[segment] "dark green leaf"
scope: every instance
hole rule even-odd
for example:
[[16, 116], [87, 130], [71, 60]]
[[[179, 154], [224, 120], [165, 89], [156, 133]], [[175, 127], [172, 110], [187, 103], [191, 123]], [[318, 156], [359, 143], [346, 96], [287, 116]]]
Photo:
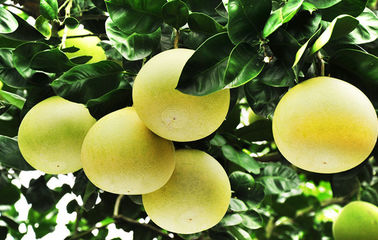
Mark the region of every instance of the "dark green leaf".
[[347, 15], [343, 15], [336, 17], [329, 25], [326, 29], [314, 43], [311, 50], [311, 54], [316, 52], [319, 50], [326, 44], [330, 41], [333, 40], [340, 38], [346, 35], [352, 31], [358, 26], [359, 22], [357, 19], [351, 16]]
[[1, 175], [0, 178], [0, 205], [12, 205], [17, 202], [20, 198], [20, 192], [18, 188], [10, 182], [10, 180], [5, 176]]
[[155, 32], [147, 34], [129, 33], [125, 32], [118, 27], [114, 23], [110, 18], [106, 22], [106, 29], [107, 35], [115, 49], [122, 54], [122, 56], [128, 60], [133, 61], [142, 59], [150, 55], [158, 46], [160, 39], [161, 30], [157, 29]]
[[250, 210], [248, 211], [240, 214], [240, 215], [242, 219], [242, 225], [247, 228], [253, 230], [263, 227], [263, 220], [261, 216], [256, 211]]
[[226, 70], [224, 83], [225, 82], [228, 88], [238, 87], [248, 82], [260, 74], [265, 65], [262, 54], [260, 54], [258, 46], [254, 47], [246, 43], [240, 43], [234, 48], [230, 54]]
[[260, 174], [260, 164], [256, 161], [255, 161], [253, 157], [250, 156], [246, 153], [242, 151], [238, 151], [233, 148], [233, 147], [229, 145], [226, 145], [222, 146], [222, 152], [225, 157], [232, 162], [240, 166], [249, 172], [256, 174]]
[[166, 2], [166, 0], [109, 0], [105, 2], [109, 13], [110, 17], [117, 27], [121, 29], [126, 32], [133, 33], [141, 33], [146, 34], [155, 32], [160, 26], [162, 22], [161, 14], [161, 10], [163, 6]]
[[248, 210], [248, 208], [246, 204], [241, 200], [235, 198], [231, 198], [231, 199], [229, 207], [231, 211], [236, 212], [244, 212]]
[[75, 57], [68, 59], [74, 64], [84, 64], [90, 61], [93, 57], [91, 56], [81, 56], [77, 57]]
[[88, 181], [83, 197], [83, 209], [87, 211], [91, 210], [95, 205], [98, 195], [98, 188], [95, 186], [89, 181]]
[[49, 21], [41, 15], [36, 19], [35, 25], [36, 29], [46, 37], [49, 38], [51, 35], [51, 28], [49, 24]]
[[266, 119], [262, 119], [254, 122], [251, 125], [240, 128], [235, 131], [235, 135], [238, 137], [252, 142], [257, 141], [262, 141], [266, 140], [269, 141], [273, 140], [272, 126], [272, 122], [270, 120]]
[[187, 23], [188, 18], [189, 14], [189, 10], [187, 6], [183, 1], [179, 0], [175, 0], [167, 2], [163, 5], [162, 10], [162, 14], [164, 22], [177, 29], [178, 29]]
[[0, 227], [0, 238], [1, 240], [5, 240], [7, 237], [8, 231], [7, 227], [1, 226]]
[[[289, 33], [283, 29], [279, 29], [271, 35], [269, 44], [274, 56], [279, 60], [275, 62], [275, 60], [271, 61], [267, 67], [268, 68], [264, 73], [270, 72], [273, 75], [261, 80], [266, 84], [270, 86], [282, 87], [287, 86], [293, 85], [294, 75], [291, 68], [295, 61], [294, 57], [300, 47], [300, 45], [296, 39]], [[269, 71], [272, 69], [274, 71]]]
[[356, 17], [362, 13], [365, 7], [367, 0], [343, 0], [331, 7], [324, 9], [321, 10], [322, 18], [323, 20], [332, 21], [338, 16], [343, 14], [347, 14]]
[[22, 187], [22, 192], [28, 202], [28, 203], [32, 204], [32, 208], [37, 211], [41, 213], [45, 212], [49, 210], [54, 206], [56, 202], [53, 194], [51, 190], [47, 187], [46, 182], [46, 181], [43, 175], [37, 179], [32, 179], [29, 184], [29, 187], [27, 188]]
[[126, 87], [113, 90], [98, 98], [89, 100], [86, 105], [91, 115], [97, 119], [99, 119], [104, 116], [116, 110], [132, 105], [132, 89], [130, 85]]
[[293, 64], [294, 60], [293, 58], [292, 61], [288, 62], [278, 59], [280, 60], [274, 60], [267, 64], [263, 70], [256, 78], [259, 81], [264, 84], [268, 86], [277, 87], [285, 87], [294, 86], [295, 84], [296, 78], [295, 74], [293, 70], [289, 64]]
[[285, 30], [298, 42], [302, 44], [312, 37], [315, 32], [318, 31], [320, 25], [321, 19], [321, 14], [315, 13], [310, 13], [307, 11], [301, 11], [296, 14], [296, 15], [288, 24], [287, 28]]
[[18, 23], [17, 21], [9, 11], [3, 8], [0, 8], [0, 34], [9, 33], [14, 32], [18, 27]]
[[13, 13], [12, 12], [13, 17], [17, 20], [18, 24], [18, 28], [13, 32], [5, 34], [4, 35], [5, 37], [16, 40], [27, 41], [33, 41], [40, 40], [44, 39], [44, 36], [36, 29], [23, 19], [17, 15]]
[[317, 9], [325, 9], [330, 7], [342, 1], [343, 0], [305, 0], [305, 2], [313, 4]]
[[102, 61], [97, 63], [83, 65], [79, 65], [74, 67], [52, 82], [51, 85], [56, 93], [60, 96], [72, 101], [86, 104], [91, 99], [97, 98], [114, 89], [118, 86], [122, 77], [123, 69], [117, 63], [110, 61]]
[[[13, 63], [15, 67], [18, 71], [24, 78], [28, 78], [32, 76], [36, 71], [31, 69], [30, 66], [33, 56], [40, 52], [44, 50], [49, 49], [48, 45], [42, 42], [27, 42], [17, 47], [13, 52]], [[55, 65], [57, 65], [56, 62]]]
[[34, 170], [24, 159], [21, 154], [19, 150], [17, 140], [14, 139], [9, 137], [4, 136], [0, 136], [0, 163], [4, 165], [13, 168], [26, 171], [29, 170]]
[[308, 46], [312, 45], [317, 37], [320, 35], [321, 29], [320, 27], [310, 38], [310, 39], [303, 44], [298, 50], [295, 55], [295, 60], [292, 67], [294, 68], [300, 61], [304, 56], [309, 56], [310, 54], [310, 50]]
[[8, 38], [7, 38], [4, 36], [0, 34], [0, 48], [15, 48], [24, 42], [16, 40]]
[[53, 48], [55, 49], [49, 49], [36, 53], [31, 60], [30, 65], [31, 68], [37, 70], [53, 73], [61, 73], [66, 71], [76, 65], [72, 62], [68, 58], [62, 51], [57, 48]]
[[227, 232], [217, 232], [211, 231], [210, 230], [209, 235], [212, 238], [210, 239], [223, 240], [237, 240], [231, 233]]
[[258, 40], [264, 27], [264, 25], [269, 17], [272, 8], [272, 4], [270, 0], [230, 0], [228, 3], [228, 12], [229, 16], [228, 25], [228, 30], [229, 36], [231, 40], [235, 45], [241, 42], [249, 42], [254, 40]]
[[228, 57], [233, 47], [233, 45], [229, 39], [227, 33], [221, 33], [216, 35], [215, 35], [207, 40], [201, 45], [187, 62], [181, 74], [178, 84], [176, 88], [182, 92], [193, 95], [206, 95], [222, 89], [226, 85], [224, 81], [225, 70], [227, 66]]
[[233, 226], [229, 228], [229, 232], [239, 240], [252, 240], [252, 239], [248, 232], [242, 228], [241, 227]]
[[232, 173], [231, 174], [229, 177], [231, 185], [231, 188], [237, 195], [241, 193], [245, 192], [252, 189], [255, 183], [255, 182], [254, 178], [250, 174], [239, 171], [236, 171]]
[[211, 35], [226, 31], [225, 30], [224, 27], [217, 22], [212, 18], [206, 14], [197, 12], [194, 12], [189, 15], [188, 20], [188, 24], [190, 29], [195, 32], [207, 34], [211, 34]]
[[225, 215], [221, 221], [219, 223], [220, 226], [225, 227], [239, 225], [242, 221], [242, 219], [240, 215], [236, 213], [232, 214], [229, 214]]
[[360, 195], [361, 197], [361, 201], [364, 201], [369, 202], [377, 206], [378, 204], [378, 192], [373, 188], [369, 186], [365, 187], [364, 187]]
[[22, 97], [16, 94], [9, 92], [1, 90], [0, 91], [0, 99], [4, 100], [10, 104], [20, 109], [22, 109], [25, 102], [25, 98]]
[[258, 180], [265, 185], [266, 193], [271, 194], [279, 194], [284, 192], [288, 192], [296, 188], [298, 188], [299, 184], [299, 179], [297, 173], [291, 168], [287, 166], [280, 164], [269, 164], [264, 168], [263, 172], [263, 176], [258, 179]]
[[74, 29], [78, 27], [80, 23], [76, 18], [72, 17], [69, 17], [64, 20], [64, 24], [69, 28]]
[[281, 26], [285, 23], [290, 21], [295, 15], [297, 13], [303, 2], [303, 0], [288, 0], [286, 4], [282, 7], [274, 11], [267, 21], [264, 27], [263, 32], [263, 38], [266, 38]]
[[17, 87], [22, 87], [26, 86], [26, 81], [19, 73], [14, 66], [12, 60], [12, 50], [3, 48], [4, 49], [0, 49], [0, 78], [5, 84], [9, 86], [19, 88]]
[[7, 225], [10, 228], [14, 230], [17, 230], [18, 232], [19, 226], [19, 225], [15, 220], [10, 217], [3, 214], [3, 215], [0, 216], [0, 220], [4, 221]]
[[272, 117], [277, 104], [281, 97], [287, 90], [286, 88], [281, 88], [271, 87], [261, 83], [257, 80], [259, 79], [255, 79], [244, 85], [244, 89], [247, 100], [249, 105], [256, 114], [263, 116], [266, 118]]
[[40, 0], [40, 12], [42, 16], [49, 20], [53, 20], [57, 18], [58, 12], [58, 4], [57, 0]]

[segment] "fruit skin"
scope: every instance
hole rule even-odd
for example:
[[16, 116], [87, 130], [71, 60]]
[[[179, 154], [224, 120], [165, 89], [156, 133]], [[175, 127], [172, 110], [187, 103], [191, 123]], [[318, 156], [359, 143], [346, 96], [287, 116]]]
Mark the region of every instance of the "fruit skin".
[[158, 54], [153, 57], [142, 67], [135, 80], [133, 88], [133, 98], [134, 106], [139, 116], [149, 129], [158, 135], [164, 138], [180, 142], [197, 140], [206, 137], [215, 131], [221, 124], [224, 120], [228, 111], [230, 99], [230, 94], [229, 89], [222, 90], [218, 92], [205, 96], [194, 96], [185, 94], [175, 89], [177, 85], [183, 66], [195, 51], [188, 49], [171, 49]]
[[278, 104], [273, 117], [273, 135], [278, 148], [285, 158], [297, 167], [313, 172], [324, 173], [335, 173], [351, 169], [365, 160], [374, 148], [377, 138], [378, 129], [376, 112], [371, 102], [359, 89], [344, 81], [329, 77], [315, 77], [297, 85], [288, 91]]
[[20, 150], [23, 156], [28, 163], [35, 168], [49, 174], [63, 174], [73, 172], [78, 170], [82, 167], [80, 159], [81, 150], [81, 146], [85, 136], [88, 131], [96, 121], [90, 114], [87, 108], [83, 105], [69, 101], [57, 96], [53, 96], [42, 101], [33, 107], [25, 116], [20, 125], [18, 133], [18, 142]]
[[173, 143], [154, 134], [148, 129], [144, 125], [133, 108], [129, 107], [110, 113], [102, 118], [91, 128], [86, 137], [83, 144], [81, 157], [84, 171], [91, 182], [98, 187], [106, 191], [118, 194], [140, 194], [152, 192], [163, 186], [169, 179], [173, 172], [175, 165]]
[[230, 182], [226, 173], [222, 167], [213, 157], [206, 153], [198, 150], [188, 149], [176, 150], [176, 168], [171, 178], [168, 183], [158, 190], [148, 194], [142, 195], [143, 204], [147, 213], [153, 222], [159, 226], [169, 231], [178, 233], [187, 234], [203, 231], [212, 227], [218, 223], [224, 216], [229, 205], [231, 194]]
[[[74, 47], [81, 49], [72, 53], [65, 53], [68, 58], [72, 58], [82, 56], [93, 56], [87, 63], [93, 63], [101, 61], [106, 60], [106, 56], [104, 50], [99, 46], [96, 45], [101, 41], [100, 38], [93, 36], [89, 36], [85, 37], [71, 38], [66, 38], [65, 44], [65, 48]], [[79, 26], [78, 28], [72, 29], [67, 28], [67, 36], [78, 36], [83, 35], [94, 34], [93, 33], [83, 28], [83, 26]], [[58, 32], [59, 36], [63, 36], [64, 29]]]
[[355, 201], [348, 204], [344, 207], [335, 221], [332, 228], [335, 240], [378, 240], [378, 207], [370, 203], [361, 201]]

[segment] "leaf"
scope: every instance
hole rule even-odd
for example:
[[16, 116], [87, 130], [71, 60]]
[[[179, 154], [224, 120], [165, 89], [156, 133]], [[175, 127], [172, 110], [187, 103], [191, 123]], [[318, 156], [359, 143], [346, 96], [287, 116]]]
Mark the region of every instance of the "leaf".
[[0, 49], [0, 78], [6, 85], [17, 88], [26, 86], [26, 81], [19, 73], [14, 66], [12, 60], [12, 50], [10, 49], [9, 49], [4, 48]]
[[356, 28], [359, 23], [357, 19], [351, 16], [347, 15], [343, 15], [336, 17], [329, 25], [326, 29], [314, 43], [311, 49], [311, 54], [315, 53], [316, 52], [321, 49], [324, 45], [328, 43], [329, 41], [337, 39], [344, 36], [349, 33], [354, 29]]
[[320, 25], [321, 21], [321, 14], [317, 13], [318, 12], [312, 13], [311, 13], [307, 11], [299, 11], [295, 16], [287, 25], [286, 29], [285, 29], [287, 33], [291, 35], [295, 40], [295, 41], [299, 43], [303, 43], [313, 36], [315, 32], [319, 30]]
[[109, 38], [111, 43], [114, 47], [122, 56], [128, 60], [133, 61], [142, 59], [150, 55], [157, 48], [160, 41], [161, 30], [159, 29], [152, 33], [148, 34], [128, 33], [123, 31], [114, 24], [110, 18], [106, 22], [106, 33]]
[[266, 38], [281, 26], [285, 23], [290, 21], [295, 15], [297, 13], [303, 2], [303, 0], [288, 0], [286, 4], [282, 7], [276, 10], [271, 14], [264, 27], [263, 32], [263, 38]]
[[121, 29], [126, 32], [133, 33], [139, 33], [146, 34], [155, 32], [160, 26], [162, 22], [161, 14], [161, 10], [163, 6], [166, 2], [166, 0], [109, 0], [105, 2], [109, 13], [110, 17], [117, 27]]
[[224, 77], [226, 66], [227, 68], [228, 57], [233, 47], [233, 45], [229, 39], [227, 33], [219, 33], [208, 39], [200, 46], [187, 62], [184, 67], [182, 72], [176, 89], [184, 93], [200, 96], [209, 94], [220, 90], [225, 86]]
[[20, 192], [18, 188], [9, 181], [11, 180], [1, 174], [0, 177], [0, 205], [12, 205], [17, 202], [20, 198]]
[[320, 27], [305, 43], [299, 48], [295, 55], [295, 60], [292, 67], [293, 69], [299, 63], [303, 56], [307, 56], [309, 53], [309, 51], [308, 46], [314, 43], [316, 37], [317, 38], [319, 36], [321, 29]]
[[16, 94], [2, 90], [0, 90], [0, 99], [4, 100], [14, 106], [20, 109], [22, 109], [25, 102], [26, 101], [25, 98], [22, 97]]
[[221, 147], [223, 155], [229, 160], [234, 163], [240, 166], [249, 172], [251, 172], [255, 174], [259, 174], [260, 172], [260, 166], [258, 162], [254, 160], [254, 158], [250, 156], [246, 153], [242, 151], [236, 151], [232, 146], [228, 145], [225, 145]]
[[187, 6], [183, 1], [179, 0], [174, 0], [168, 2], [163, 5], [162, 10], [162, 15], [164, 22], [168, 24], [176, 29], [178, 29], [186, 24], [188, 19], [189, 14], [189, 10]]
[[67, 27], [71, 29], [75, 29], [75, 28], [79, 27], [80, 23], [76, 18], [72, 17], [67, 17], [69, 18], [65, 18], [64, 23]]
[[255, 182], [254, 178], [250, 174], [239, 171], [236, 171], [232, 173], [231, 174], [229, 177], [231, 185], [231, 189], [237, 194], [239, 194], [249, 190], [252, 189], [255, 183]]
[[17, 140], [14, 139], [6, 136], [2, 136], [0, 135], [0, 163], [8, 167], [26, 171], [31, 170], [36, 170], [30, 166], [24, 159], [21, 154], [19, 149]]
[[263, 116], [266, 118], [272, 117], [275, 109], [282, 95], [286, 92], [287, 88], [281, 88], [271, 87], [261, 83], [258, 79], [255, 79], [244, 85], [244, 91], [249, 105], [256, 114]]
[[49, 20], [52, 20], [57, 19], [58, 13], [58, 4], [57, 0], [40, 0], [40, 12], [42, 16]]
[[89, 181], [88, 180], [87, 184], [83, 197], [83, 209], [87, 211], [91, 210], [95, 205], [96, 201], [98, 197], [98, 188]]
[[46, 37], [49, 38], [51, 35], [51, 28], [49, 24], [49, 21], [41, 15], [36, 19], [35, 25], [36, 29]]
[[211, 35], [226, 31], [225, 30], [224, 27], [217, 22], [216, 21], [216, 20], [207, 15], [203, 13], [195, 12], [189, 14], [188, 19], [188, 23], [190, 30], [191, 30], [198, 33], [211, 34]]
[[114, 89], [119, 85], [122, 75], [123, 69], [117, 63], [110, 61], [102, 61], [100, 62], [91, 64], [79, 65], [72, 68], [51, 83], [51, 86], [58, 95], [71, 101], [85, 104], [91, 99], [97, 98]]
[[322, 19], [328, 21], [332, 21], [338, 16], [344, 14], [350, 15], [354, 17], [356, 17], [362, 13], [364, 9], [367, 2], [367, 0], [341, 0], [340, 2], [333, 6], [325, 9], [321, 9]]
[[[68, 71], [71, 68], [76, 65], [60, 50], [57, 48], [53, 48], [55, 49], [49, 49], [36, 53], [31, 60], [30, 65], [31, 68], [37, 70], [53, 73], [60, 73]], [[56, 63], [58, 62], [59, 64]]]
[[0, 8], [0, 34], [11, 33], [15, 31], [18, 27], [18, 23], [15, 17], [7, 10], [3, 8]]
[[246, 204], [241, 200], [235, 198], [231, 198], [230, 204], [229, 206], [230, 210], [232, 210], [234, 212], [244, 212], [248, 210], [248, 208]]
[[242, 225], [247, 228], [253, 230], [258, 229], [263, 227], [263, 220], [259, 213], [255, 212], [257, 211], [250, 210], [248, 211], [240, 214], [240, 215], [242, 219]]
[[42, 42], [29, 42], [22, 44], [16, 48], [13, 52], [13, 63], [18, 72], [25, 78], [30, 78], [36, 71], [30, 68], [31, 61], [34, 55], [42, 51], [50, 48], [48, 45]]
[[252, 239], [248, 232], [241, 228], [236, 226], [234, 226], [229, 228], [229, 232], [235, 237], [237, 238], [235, 239], [242, 240], [252, 240]]
[[313, 4], [317, 9], [325, 9], [333, 6], [342, 1], [343, 0], [305, 0], [305, 2]]
[[297, 173], [291, 168], [287, 166], [280, 164], [270, 164], [264, 167], [263, 176], [258, 179], [265, 187], [266, 193], [271, 194], [278, 194], [291, 191], [293, 189], [298, 188], [299, 184], [299, 179]]
[[223, 227], [234, 226], [240, 224], [242, 221], [242, 219], [240, 215], [236, 213], [234, 214], [229, 214], [225, 215], [221, 221], [220, 220], [219, 225]]
[[249, 42], [253, 40], [258, 40], [264, 27], [264, 25], [269, 17], [272, 8], [272, 4], [270, 0], [230, 0], [228, 3], [228, 10], [229, 18], [227, 27], [230, 39], [235, 45], [241, 42]]
[[248, 82], [260, 74], [263, 69], [265, 64], [263, 60], [263, 56], [259, 52], [259, 47], [253, 47], [246, 43], [241, 43], [234, 47], [234, 48], [230, 54], [226, 69], [225, 78], [224, 82], [227, 83], [227, 88], [232, 88], [241, 86]]
[[239, 138], [245, 139], [245, 140], [253, 142], [258, 141], [272, 141], [273, 139], [272, 127], [272, 123], [270, 120], [266, 119], [261, 119], [263, 120], [258, 120], [252, 123], [251, 125], [240, 128], [235, 131], [235, 135]]
[[27, 22], [16, 14], [12, 13], [13, 17], [17, 20], [18, 24], [18, 28], [14, 31], [10, 33], [4, 34], [5, 37], [8, 38], [16, 40], [27, 41], [36, 41], [44, 39], [44, 36], [37, 30]]

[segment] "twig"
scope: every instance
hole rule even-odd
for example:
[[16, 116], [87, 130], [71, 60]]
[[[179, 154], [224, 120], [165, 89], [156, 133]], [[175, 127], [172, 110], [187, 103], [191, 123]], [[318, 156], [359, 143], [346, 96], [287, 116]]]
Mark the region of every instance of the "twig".
[[115, 204], [113, 214], [113, 216], [118, 216], [119, 214], [119, 207], [122, 199], [124, 195], [120, 194], [117, 198]]
[[174, 46], [175, 49], [178, 48], [179, 41], [180, 33], [179, 29], [175, 29], [175, 33]]
[[317, 53], [317, 58], [319, 59], [320, 63], [320, 74], [321, 76], [325, 76], [325, 62], [324, 62], [322, 54], [321, 54], [319, 50]]

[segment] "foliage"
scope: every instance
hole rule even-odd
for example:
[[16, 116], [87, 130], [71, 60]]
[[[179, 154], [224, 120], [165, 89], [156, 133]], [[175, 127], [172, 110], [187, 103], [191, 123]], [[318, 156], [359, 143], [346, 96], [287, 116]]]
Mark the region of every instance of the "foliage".
[[[377, 147], [368, 159], [354, 169], [336, 174], [314, 174], [293, 167], [280, 155], [272, 139], [271, 120], [276, 105], [282, 95], [292, 86], [314, 76], [329, 75], [351, 83], [363, 91], [378, 109], [377, 11], [373, 1], [326, 0], [231, 0], [227, 1], [213, 0], [202, 1], [194, 0], [89, 0], [34, 0], [30, 1], [0, 1], [0, 79], [4, 85], [0, 93], [0, 240], [9, 235], [18, 240], [27, 233], [18, 231], [21, 224], [33, 228], [38, 239], [55, 230], [57, 211], [56, 204], [67, 194], [73, 194], [77, 197], [66, 205], [67, 212], [76, 212], [76, 220], [67, 224], [70, 234], [66, 239], [104, 239], [108, 234], [107, 225], [112, 224], [125, 231], [133, 231], [134, 239], [170, 239], [236, 239], [240, 240], [259, 239], [332, 239], [332, 216], [339, 211], [339, 207], [357, 198], [378, 205]], [[46, 184], [58, 176], [45, 174], [24, 186], [17, 184], [23, 172], [32, 170], [20, 154], [17, 144], [17, 132], [21, 119], [31, 107], [46, 98], [54, 95], [85, 104], [96, 119], [118, 109], [132, 105], [131, 94], [133, 80], [143, 63], [158, 53], [174, 47], [188, 48], [197, 50], [184, 67], [177, 89], [190, 95], [205, 95], [231, 87], [232, 98], [230, 110], [224, 123], [214, 134], [198, 141], [174, 144], [176, 148], [191, 148], [204, 150], [216, 158], [228, 172], [233, 192], [228, 212], [220, 223], [208, 231], [192, 235], [169, 234], [152, 223], [140, 223], [146, 216], [139, 196], [126, 196], [122, 198], [98, 189], [89, 182], [82, 170], [74, 173], [75, 181], [73, 187], [67, 184], [51, 189]], [[108, 60], [86, 65], [87, 58], [69, 59], [65, 53], [78, 51], [73, 48], [64, 49], [57, 32], [64, 27], [76, 27], [79, 23], [101, 38]], [[18, 212], [14, 205], [22, 196], [31, 204], [27, 221], [18, 221]], [[242, 119], [248, 107], [266, 118], [249, 124]], [[119, 212], [113, 213], [116, 200], [120, 201]], [[95, 237], [93, 229], [99, 229]]]

